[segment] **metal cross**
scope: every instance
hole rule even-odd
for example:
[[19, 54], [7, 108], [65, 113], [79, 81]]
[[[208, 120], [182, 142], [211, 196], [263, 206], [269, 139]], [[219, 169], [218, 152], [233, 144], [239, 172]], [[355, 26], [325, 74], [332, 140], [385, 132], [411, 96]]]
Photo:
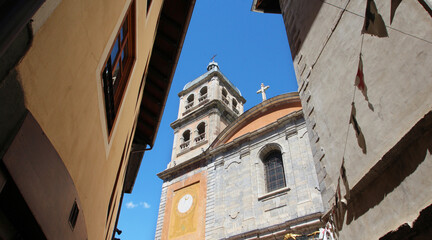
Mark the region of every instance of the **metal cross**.
[[214, 61], [214, 59], [217, 55], [215, 54], [211, 59], [213, 63]]
[[265, 92], [269, 87], [270, 86], [265, 86], [263, 85], [265, 84], [261, 83], [261, 87], [257, 92], [257, 94], [261, 93], [262, 94], [262, 98], [264, 102], [266, 100], [266, 96]]

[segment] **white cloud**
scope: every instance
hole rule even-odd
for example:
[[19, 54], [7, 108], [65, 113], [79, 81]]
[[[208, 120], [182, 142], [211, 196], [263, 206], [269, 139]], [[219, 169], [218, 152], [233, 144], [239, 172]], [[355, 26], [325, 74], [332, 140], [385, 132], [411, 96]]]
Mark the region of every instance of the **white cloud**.
[[138, 204], [135, 204], [131, 201], [127, 203], [126, 206], [128, 209], [132, 209], [138, 206]]
[[150, 208], [151, 207], [150, 204], [149, 204], [146, 202], [140, 202], [140, 205], [144, 207], [145, 208]]
[[141, 206], [146, 209], [150, 208], [151, 207], [149, 203], [145, 202], [133, 203], [135, 202], [131, 201], [127, 203], [126, 204], [126, 208], [131, 209], [135, 208], [139, 206]]

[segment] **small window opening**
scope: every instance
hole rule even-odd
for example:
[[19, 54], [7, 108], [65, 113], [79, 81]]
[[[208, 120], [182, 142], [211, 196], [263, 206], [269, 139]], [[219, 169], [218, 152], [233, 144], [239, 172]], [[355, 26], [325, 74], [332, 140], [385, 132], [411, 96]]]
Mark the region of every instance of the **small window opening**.
[[187, 103], [185, 109], [186, 107], [186, 110], [192, 107], [194, 103], [194, 95], [192, 94], [190, 95], [189, 95], [187, 99]]
[[200, 102], [206, 99], [207, 97], [207, 88], [206, 86], [202, 88], [201, 88], [200, 92], [200, 96], [199, 101]]
[[237, 101], [234, 99], [232, 99], [232, 107], [233, 111], [237, 114], [239, 114], [239, 111], [237, 109]]
[[204, 95], [207, 94], [207, 87], [203, 87], [202, 89], [201, 87], [200, 93], [202, 97]]
[[202, 134], [205, 133], [205, 123], [203, 122], [201, 123], [197, 126], [198, 134]]
[[194, 96], [192, 93], [190, 96], [189, 95], [187, 99], [188, 103], [192, 103], [194, 100]]
[[190, 130], [186, 130], [183, 134], [183, 142], [186, 142], [190, 140]]
[[185, 150], [189, 148], [190, 132], [190, 130], [186, 130], [182, 135], [183, 139], [183, 143], [180, 144], [180, 148], [181, 150]]
[[229, 105], [229, 101], [227, 99], [227, 93], [226, 89], [222, 89], [222, 100], [225, 104]]
[[227, 97], [227, 93], [226, 89], [222, 89], [222, 96], [226, 98]]
[[69, 221], [68, 219], [70, 225], [73, 231], [74, 227], [75, 228], [79, 212], [79, 209], [77, 204], [75, 200], [74, 203], [70, 212], [69, 219]]
[[197, 126], [198, 135], [195, 139], [195, 143], [196, 141], [197, 143], [205, 139], [205, 124], [206, 123], [202, 122]]
[[232, 105], [234, 109], [235, 108], [237, 107], [237, 102], [234, 98], [232, 101]]

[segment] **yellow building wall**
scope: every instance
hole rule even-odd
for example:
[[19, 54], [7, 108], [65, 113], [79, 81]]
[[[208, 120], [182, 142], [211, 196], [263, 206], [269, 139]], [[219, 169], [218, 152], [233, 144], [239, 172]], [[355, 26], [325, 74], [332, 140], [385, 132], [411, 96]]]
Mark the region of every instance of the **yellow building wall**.
[[[24, 91], [26, 106], [36, 119], [64, 162], [74, 182], [82, 204], [80, 214], [84, 214], [89, 239], [110, 239], [118, 208], [110, 210], [114, 215], [107, 218], [108, 206], [126, 142], [133, 136], [132, 127], [139, 110], [139, 88], [147, 62], [150, 56], [158, 17], [164, 0], [153, 0], [148, 12], [146, 0], [136, 0], [136, 59], [110, 139], [106, 124], [104, 101], [101, 78], [101, 72], [121, 23], [132, 0], [63, 0], [36, 32], [31, 48], [18, 66], [22, 87]], [[127, 158], [122, 164], [118, 180], [122, 181], [126, 168]], [[120, 182], [116, 189], [116, 198], [113, 202], [119, 203], [122, 185]], [[129, 148], [125, 153], [126, 159], [129, 154]]]

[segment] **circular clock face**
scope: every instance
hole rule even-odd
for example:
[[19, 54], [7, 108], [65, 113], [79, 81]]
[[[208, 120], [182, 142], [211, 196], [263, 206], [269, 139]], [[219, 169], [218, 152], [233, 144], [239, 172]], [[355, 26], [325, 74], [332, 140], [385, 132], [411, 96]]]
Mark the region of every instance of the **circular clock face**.
[[188, 211], [191, 207], [193, 202], [193, 198], [190, 194], [186, 194], [179, 200], [177, 208], [180, 213], [184, 213]]

